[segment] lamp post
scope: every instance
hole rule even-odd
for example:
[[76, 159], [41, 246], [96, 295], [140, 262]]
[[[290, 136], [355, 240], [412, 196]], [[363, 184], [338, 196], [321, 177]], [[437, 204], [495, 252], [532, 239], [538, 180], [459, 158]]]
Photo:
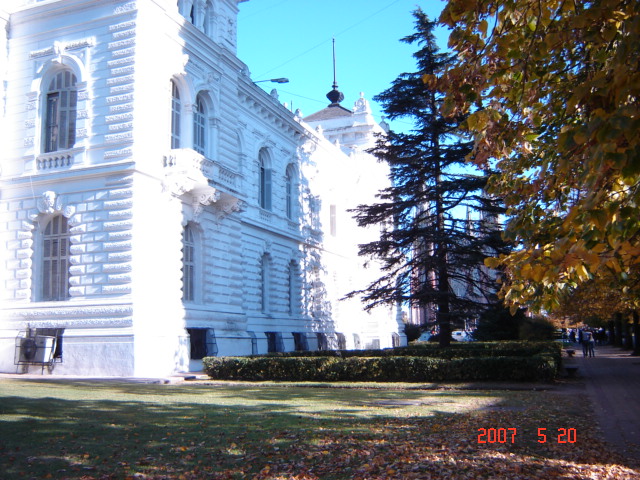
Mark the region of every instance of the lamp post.
[[253, 82], [255, 84], [265, 82], [279, 83], [281, 84], [290, 82], [288, 78], [284, 78], [280, 77], [282, 78], [277, 78], [262, 80], [257, 81]]

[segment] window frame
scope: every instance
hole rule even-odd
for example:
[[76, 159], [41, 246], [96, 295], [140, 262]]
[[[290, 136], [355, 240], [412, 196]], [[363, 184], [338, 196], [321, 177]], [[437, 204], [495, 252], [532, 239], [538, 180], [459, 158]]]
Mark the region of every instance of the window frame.
[[44, 92], [44, 101], [42, 125], [43, 131], [42, 149], [43, 153], [50, 153], [73, 148], [76, 142], [76, 131], [78, 104], [78, 82], [76, 74], [71, 69], [65, 68], [56, 71], [49, 80], [46, 92]]
[[186, 303], [195, 303], [197, 299], [196, 290], [197, 268], [197, 236], [191, 223], [187, 223], [183, 228], [182, 233], [182, 265], [181, 269], [182, 273], [182, 301]]
[[193, 149], [198, 153], [206, 157], [207, 139], [207, 130], [206, 126], [207, 120], [207, 106], [202, 94], [199, 93], [196, 97], [196, 101], [193, 110]]
[[299, 298], [297, 294], [297, 289], [298, 281], [297, 283], [298, 273], [298, 264], [295, 260], [291, 260], [288, 264], [287, 273], [288, 278], [287, 289], [287, 299], [288, 315], [294, 315], [298, 312]]
[[171, 149], [177, 149], [181, 148], [181, 125], [180, 125], [182, 118], [182, 103], [180, 95], [180, 90], [176, 81], [172, 79], [171, 84]]
[[294, 220], [295, 214], [294, 202], [295, 194], [294, 169], [292, 165], [289, 165], [285, 172], [285, 214], [288, 220]]
[[260, 265], [260, 309], [263, 314], [268, 314], [270, 311], [270, 291], [271, 287], [270, 280], [271, 261], [269, 253], [265, 253], [261, 256]]
[[270, 211], [272, 210], [272, 169], [271, 169], [269, 156], [265, 148], [262, 148], [259, 153], [259, 202], [260, 208]]
[[[68, 219], [62, 215], [53, 215], [43, 225], [41, 237], [39, 243], [39, 255], [38, 264], [40, 269], [38, 282], [40, 290], [37, 295], [37, 301], [48, 302], [68, 301], [71, 297], [70, 291], [71, 285], [70, 280], [71, 234]], [[56, 231], [50, 232], [54, 227]]]

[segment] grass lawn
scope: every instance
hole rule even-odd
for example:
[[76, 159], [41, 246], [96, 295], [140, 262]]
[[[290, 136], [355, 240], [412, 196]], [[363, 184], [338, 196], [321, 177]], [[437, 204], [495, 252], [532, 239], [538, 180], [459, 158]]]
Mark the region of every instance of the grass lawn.
[[411, 385], [375, 388], [335, 388], [297, 384], [191, 384], [167, 385], [104, 381], [0, 379], [0, 479], [21, 479], [374, 479], [473, 479], [484, 478], [507, 479], [623, 479], [640, 478], [640, 471], [630, 468], [600, 441], [582, 395], [548, 391], [420, 390]]

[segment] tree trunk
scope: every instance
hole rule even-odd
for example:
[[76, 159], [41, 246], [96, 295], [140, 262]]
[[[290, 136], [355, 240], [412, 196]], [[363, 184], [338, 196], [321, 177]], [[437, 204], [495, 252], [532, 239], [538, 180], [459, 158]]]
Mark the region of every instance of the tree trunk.
[[633, 350], [632, 355], [636, 356], [640, 356], [640, 316], [637, 310], [633, 310], [633, 336], [634, 346]]
[[622, 338], [622, 314], [618, 312], [615, 315], [615, 341], [614, 345], [619, 347], [623, 347]]
[[629, 350], [633, 349], [633, 348], [632, 325], [626, 319], [623, 323], [623, 327], [625, 332], [624, 344], [624, 348]]
[[606, 342], [610, 345], [615, 345], [616, 338], [615, 329], [615, 325], [614, 320], [610, 320], [607, 322], [608, 336], [608, 342]]

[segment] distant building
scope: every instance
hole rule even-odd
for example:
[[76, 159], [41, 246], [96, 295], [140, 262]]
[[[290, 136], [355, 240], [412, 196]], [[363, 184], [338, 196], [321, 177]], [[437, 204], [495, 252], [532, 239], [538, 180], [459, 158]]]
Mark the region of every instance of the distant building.
[[372, 197], [387, 179], [384, 168], [363, 151], [379, 130], [363, 97], [352, 112], [339, 106], [340, 116], [322, 118], [324, 110], [303, 120], [281, 105], [274, 90], [269, 96], [252, 82], [247, 67], [236, 56], [237, 0], [148, 0], [97, 2], [89, 0], [11, 1], [0, 6], [0, 25], [9, 34], [0, 40], [2, 150], [0, 155], [0, 372], [16, 372], [50, 359], [44, 352], [50, 347], [55, 374], [137, 376], [154, 376], [201, 369], [201, 358], [208, 355], [240, 355], [295, 349], [387, 347], [405, 342], [394, 310], [365, 313], [358, 301], [339, 301], [350, 290], [363, 287], [376, 271], [364, 269], [356, 255], [358, 243], [376, 233], [357, 228], [347, 209]]

